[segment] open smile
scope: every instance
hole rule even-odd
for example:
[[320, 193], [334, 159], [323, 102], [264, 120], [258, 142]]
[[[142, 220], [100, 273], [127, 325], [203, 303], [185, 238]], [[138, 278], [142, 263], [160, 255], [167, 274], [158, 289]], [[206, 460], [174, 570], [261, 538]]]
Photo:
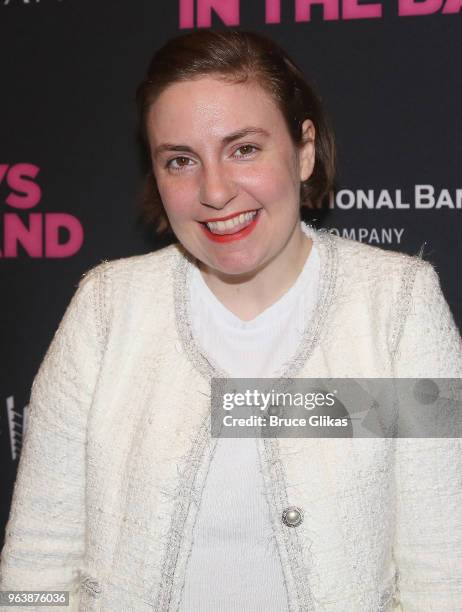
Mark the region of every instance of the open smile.
[[211, 240], [217, 242], [227, 242], [242, 239], [251, 233], [255, 227], [260, 216], [260, 209], [243, 213], [233, 215], [229, 217], [224, 217], [219, 220], [214, 220], [210, 219], [205, 222], [201, 222], [200, 224], [206, 236]]

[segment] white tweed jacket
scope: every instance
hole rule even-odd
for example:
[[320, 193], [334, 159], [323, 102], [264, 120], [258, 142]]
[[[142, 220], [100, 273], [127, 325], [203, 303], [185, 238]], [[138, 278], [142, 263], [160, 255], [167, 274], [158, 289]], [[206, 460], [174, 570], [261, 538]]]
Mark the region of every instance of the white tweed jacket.
[[[28, 423], [1, 560], [1, 589], [71, 590], [71, 610], [86, 612], [172, 612], [178, 610], [201, 496], [216, 439], [210, 438], [210, 378], [217, 373], [194, 341], [188, 316], [187, 279], [192, 262], [177, 244], [156, 252], [100, 264], [84, 276], [62, 320], [33, 383]], [[462, 606], [462, 447], [460, 439], [270, 439], [258, 439], [261, 466], [290, 612], [461, 612]], [[288, 377], [441, 377], [462, 378], [462, 342], [432, 266], [418, 258], [386, 251], [302, 227], [316, 241], [321, 261], [322, 278], [316, 310], [294, 355], [281, 374]], [[280, 516], [289, 505], [303, 508], [304, 521], [295, 528], [286, 527]]]

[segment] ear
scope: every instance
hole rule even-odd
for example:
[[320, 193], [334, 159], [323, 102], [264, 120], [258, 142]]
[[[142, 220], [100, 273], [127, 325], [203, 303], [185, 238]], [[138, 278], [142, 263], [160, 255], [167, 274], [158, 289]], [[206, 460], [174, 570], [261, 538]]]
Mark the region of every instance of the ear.
[[302, 139], [303, 143], [299, 150], [299, 163], [300, 179], [302, 182], [308, 180], [312, 173], [314, 168], [315, 158], [315, 128], [313, 122], [307, 118], [302, 125]]

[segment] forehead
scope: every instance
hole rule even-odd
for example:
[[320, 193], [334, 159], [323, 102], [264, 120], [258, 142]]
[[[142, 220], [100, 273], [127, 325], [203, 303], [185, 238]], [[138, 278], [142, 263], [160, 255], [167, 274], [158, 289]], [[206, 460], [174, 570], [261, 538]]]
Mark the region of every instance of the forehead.
[[268, 92], [255, 82], [233, 83], [210, 77], [204, 77], [199, 79], [175, 83], [167, 87], [152, 105], [147, 118], [147, 126], [150, 139], [156, 141], [184, 139], [188, 136], [197, 137], [202, 134], [212, 138], [221, 138], [227, 134], [246, 126], [261, 127], [273, 133], [285, 129], [284, 117]]

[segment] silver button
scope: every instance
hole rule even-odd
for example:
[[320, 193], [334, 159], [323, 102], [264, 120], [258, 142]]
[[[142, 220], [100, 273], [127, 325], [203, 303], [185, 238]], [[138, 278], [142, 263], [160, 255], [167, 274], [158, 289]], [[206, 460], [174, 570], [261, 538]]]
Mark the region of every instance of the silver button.
[[285, 525], [289, 527], [296, 527], [302, 523], [303, 519], [303, 513], [301, 509], [294, 506], [292, 506], [285, 509], [282, 514], [282, 520]]

